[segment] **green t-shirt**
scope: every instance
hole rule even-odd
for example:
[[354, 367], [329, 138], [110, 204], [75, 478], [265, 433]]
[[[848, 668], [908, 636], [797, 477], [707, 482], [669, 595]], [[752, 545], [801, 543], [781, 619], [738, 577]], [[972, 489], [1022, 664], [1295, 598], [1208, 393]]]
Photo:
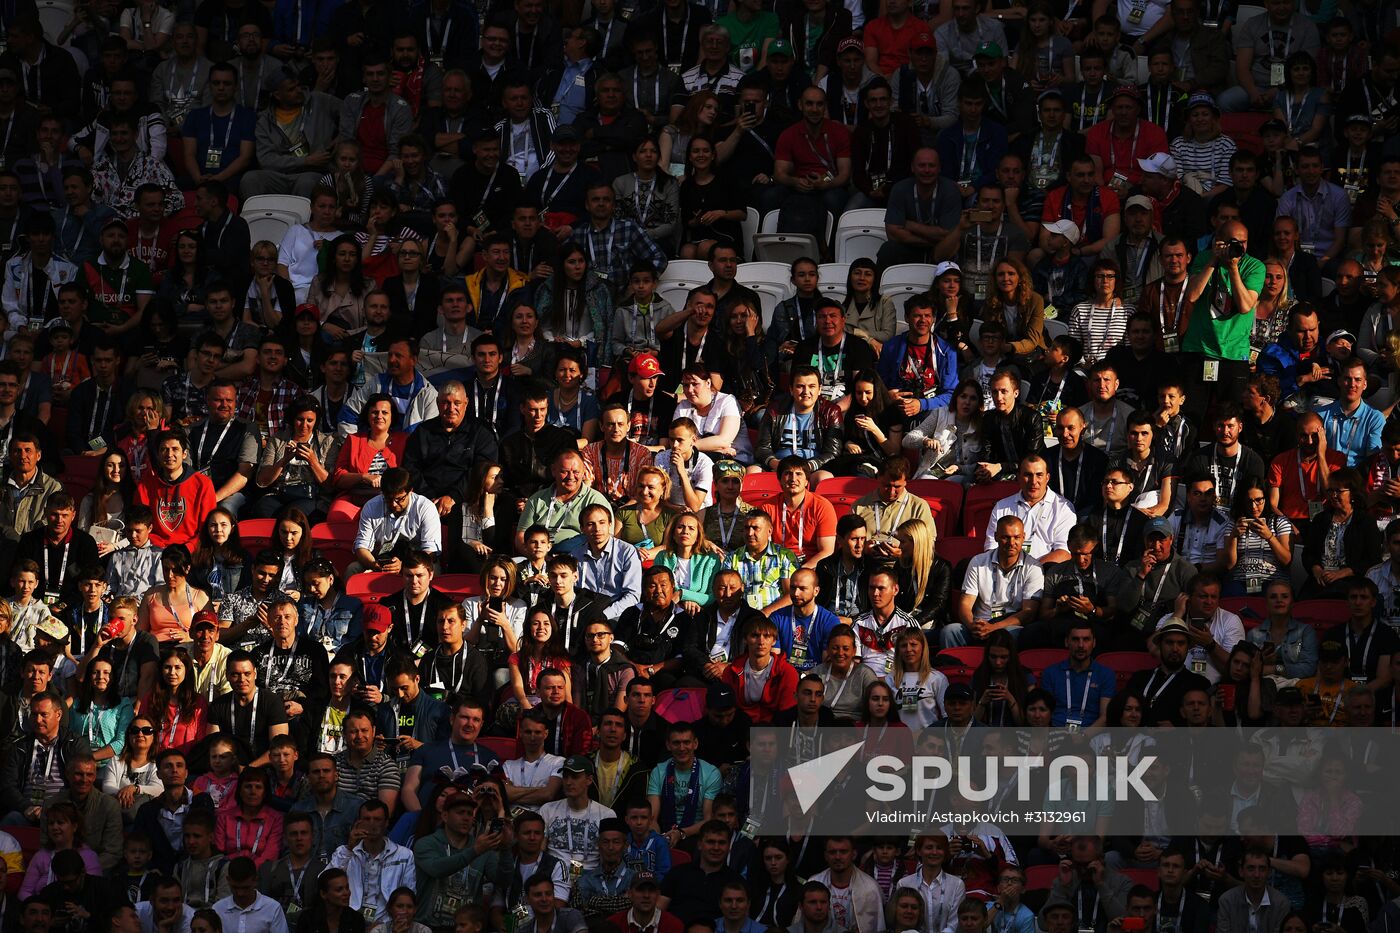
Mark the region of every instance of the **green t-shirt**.
[[[1182, 343], [1182, 351], [1202, 354], [1209, 359], [1239, 361], [1248, 361], [1250, 350], [1249, 339], [1255, 319], [1252, 308], [1236, 315], [1229, 304], [1231, 289], [1228, 272], [1218, 267], [1201, 297], [1193, 305], [1190, 322]], [[1246, 288], [1257, 293], [1261, 291], [1265, 280], [1265, 264], [1247, 254], [1240, 262], [1240, 276]], [[1189, 274], [1193, 276], [1204, 268], [1211, 259], [1211, 253], [1203, 250], [1192, 263]]]
[[744, 23], [734, 13], [718, 18], [717, 23], [727, 31], [731, 40], [731, 63], [746, 73], [752, 73], [757, 69], [765, 41], [779, 37], [779, 21], [775, 13], [768, 11], [759, 11], [749, 23]]

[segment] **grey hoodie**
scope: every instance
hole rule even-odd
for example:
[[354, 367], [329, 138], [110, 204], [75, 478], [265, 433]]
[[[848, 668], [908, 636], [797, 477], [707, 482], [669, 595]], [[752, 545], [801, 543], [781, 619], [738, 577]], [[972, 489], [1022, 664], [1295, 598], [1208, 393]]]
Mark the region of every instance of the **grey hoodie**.
[[323, 171], [326, 166], [312, 167], [305, 164], [305, 157], [312, 152], [327, 149], [337, 137], [341, 104], [334, 96], [311, 90], [306, 95], [302, 110], [301, 133], [305, 138], [304, 147], [300, 154], [296, 154], [293, 140], [289, 139], [277, 121], [275, 107], [268, 107], [259, 114], [255, 127], [256, 156], [261, 169], [280, 172], [309, 171]]

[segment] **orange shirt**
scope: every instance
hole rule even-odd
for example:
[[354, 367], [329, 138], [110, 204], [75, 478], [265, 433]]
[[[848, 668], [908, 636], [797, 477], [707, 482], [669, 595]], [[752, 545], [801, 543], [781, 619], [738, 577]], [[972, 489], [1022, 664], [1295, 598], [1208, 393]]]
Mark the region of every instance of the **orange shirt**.
[[829, 501], [818, 494], [808, 491], [800, 508], [794, 510], [786, 507], [781, 501], [766, 503], [760, 507], [771, 519], [774, 527], [773, 540], [796, 553], [808, 557], [817, 552], [819, 538], [835, 536], [837, 520], [834, 508]]
[[[1300, 463], [1297, 448], [1283, 452], [1275, 457], [1269, 466], [1267, 479], [1270, 487], [1279, 488], [1279, 512], [1294, 522], [1309, 519], [1308, 501], [1323, 503], [1321, 489], [1322, 478], [1318, 460], [1301, 465], [1301, 482], [1306, 488], [1300, 485]], [[1329, 473], [1346, 466], [1346, 459], [1343, 454], [1329, 450], [1326, 459]]]

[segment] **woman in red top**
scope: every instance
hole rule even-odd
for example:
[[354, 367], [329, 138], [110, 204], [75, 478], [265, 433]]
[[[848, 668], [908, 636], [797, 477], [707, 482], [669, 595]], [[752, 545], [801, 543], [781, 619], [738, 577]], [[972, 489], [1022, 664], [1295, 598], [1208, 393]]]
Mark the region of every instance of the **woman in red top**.
[[511, 680], [511, 693], [523, 710], [532, 708], [539, 700], [534, 695], [536, 682], [540, 673], [547, 668], [559, 670], [565, 678], [566, 696], [572, 696], [569, 658], [563, 647], [562, 629], [556, 628], [548, 608], [537, 607], [528, 614], [518, 651], [511, 653], [507, 659]]
[[387, 470], [400, 465], [407, 437], [403, 432], [390, 432], [394, 410], [392, 398], [386, 393], [376, 393], [368, 397], [362, 410], [365, 428], [357, 433], [348, 435], [341, 447], [331, 478], [332, 487], [342, 496], [362, 505], [378, 493], [381, 475]]
[[269, 796], [266, 772], [261, 768], [245, 767], [241, 772], [233, 794], [226, 799], [218, 814], [215, 835], [215, 847], [229, 859], [245, 856], [251, 858], [259, 867], [280, 858], [283, 839], [283, 817], [267, 803]]
[[115, 428], [115, 445], [126, 454], [131, 465], [131, 475], [139, 481], [149, 473], [147, 442], [157, 432], [165, 429], [165, 406], [159, 393], [147, 390], [138, 390], [131, 395], [126, 404], [126, 423]]
[[138, 705], [139, 712], [156, 724], [156, 751], [172, 749], [187, 753], [191, 747], [209, 733], [208, 702], [197, 693], [192, 661], [185, 647], [169, 646], [162, 650], [159, 657], [158, 678], [151, 692], [141, 699]]
[[861, 757], [867, 760], [879, 755], [894, 755], [905, 761], [913, 752], [913, 734], [899, 716], [895, 695], [891, 687], [882, 680], [870, 684], [866, 689], [862, 701], [861, 712], [857, 727], [866, 730]]

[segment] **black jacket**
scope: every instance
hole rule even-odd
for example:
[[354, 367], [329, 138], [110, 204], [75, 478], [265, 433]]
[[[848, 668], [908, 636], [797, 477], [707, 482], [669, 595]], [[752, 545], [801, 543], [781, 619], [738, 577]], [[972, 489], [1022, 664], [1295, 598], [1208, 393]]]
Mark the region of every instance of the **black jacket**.
[[586, 658], [584, 634], [588, 625], [604, 620], [604, 611], [611, 602], [608, 598], [592, 590], [576, 587], [574, 600], [567, 612], [555, 609], [555, 598], [552, 590], [546, 589], [535, 605], [547, 609], [556, 622], [562, 625], [566, 617], [572, 621], [563, 635], [565, 649], [571, 657]]
[[456, 430], [448, 431], [439, 416], [422, 423], [408, 437], [401, 462], [412, 478], [414, 491], [432, 500], [447, 494], [460, 503], [466, 501], [469, 482], [477, 463], [481, 461], [497, 461], [498, 443], [494, 430], [473, 417], [465, 417]]
[[385, 279], [383, 289], [389, 299], [391, 307], [391, 320], [405, 325], [415, 337], [419, 338], [438, 327], [438, 311], [441, 295], [441, 285], [437, 275], [424, 275], [420, 278], [412, 311], [410, 310], [402, 276], [398, 275]]
[[457, 656], [442, 656], [443, 648], [440, 644], [422, 657], [419, 663], [419, 670], [424, 690], [438, 699], [445, 700], [450, 696], [461, 693], [486, 703], [490, 697], [490, 679], [484, 655], [472, 645], [465, 645]]
[[[399, 652], [414, 651], [414, 644], [420, 644], [429, 651], [437, 645], [437, 616], [440, 611], [456, 601], [437, 590], [430, 588], [423, 604], [409, 612], [406, 597], [401, 593], [380, 601], [390, 610], [393, 628], [391, 638]], [[410, 619], [412, 623], [410, 632]]]
[[34, 104], [42, 103], [62, 119], [69, 131], [76, 128], [81, 116], [82, 80], [75, 59], [68, 51], [42, 39], [41, 58], [36, 68], [30, 69], [23, 67], [21, 58], [13, 52], [0, 56], [0, 67], [12, 70], [19, 78], [20, 90], [23, 98]]
[[896, 600], [897, 607], [913, 616], [924, 629], [931, 631], [939, 629], [949, 621], [948, 612], [953, 576], [953, 567], [946, 559], [935, 555], [931, 564], [923, 598], [918, 604], [914, 604], [915, 590], [908, 569], [899, 567], [899, 581], [900, 593]]
[[[1010, 478], [1016, 474], [1021, 458], [1029, 454], [1042, 452], [1044, 448], [1044, 433], [1039, 413], [1027, 405], [1017, 404], [1008, 416], [994, 409], [984, 413], [982, 421], [982, 433], [986, 441], [989, 453], [988, 460], [1001, 465], [1002, 471], [996, 479]], [[1008, 448], [1008, 440], [1012, 446]]]
[[576, 449], [576, 436], [572, 431], [553, 425], [546, 424], [533, 436], [521, 430], [504, 437], [499, 446], [499, 461], [510, 498], [527, 498], [540, 489], [552, 483], [551, 466], [554, 458], [562, 451]]
[[679, 609], [658, 624], [644, 604], [627, 609], [618, 619], [615, 627], [616, 638], [633, 662], [639, 664], [658, 664], [681, 657], [692, 632], [697, 626], [697, 617]]
[[[7, 813], [23, 809], [31, 805], [32, 797], [30, 780], [36, 740], [33, 734], [24, 734], [15, 741], [0, 770], [0, 809]], [[57, 740], [54, 767], [57, 773], [66, 773], [66, 763], [74, 756], [92, 751], [86, 738], [80, 735], [69, 735], [61, 731]]]
[[1049, 478], [1049, 489], [1069, 500], [1077, 515], [1084, 515], [1096, 504], [1102, 502], [1102, 481], [1109, 461], [1103, 452], [1094, 447], [1081, 443], [1078, 459], [1061, 464], [1062, 445], [1058, 445], [1045, 452]]
[[[818, 604], [834, 612], [837, 595], [837, 575], [842, 557], [839, 551], [818, 562], [815, 571], [817, 575], [819, 592], [817, 598]], [[867, 557], [862, 557], [858, 564], [858, 572], [856, 585], [862, 611], [868, 608], [867, 587], [867, 578], [871, 565]]]
[[78, 454], [90, 449], [88, 440], [100, 435], [109, 447], [114, 440], [113, 427], [125, 417], [125, 402], [135, 388], [119, 377], [110, 389], [102, 391], [105, 405], [97, 405], [98, 388], [94, 380], [88, 379], [75, 386], [70, 395], [65, 435], [64, 452]]
[[40, 596], [50, 591], [49, 573], [55, 578], [59, 600], [70, 607], [79, 603], [77, 580], [80, 571], [98, 564], [99, 558], [96, 543], [90, 534], [75, 527], [71, 529], [69, 543], [47, 546], [47, 561], [45, 557], [46, 543], [46, 528], [40, 526], [20, 536], [14, 556], [14, 560], [31, 559], [39, 566], [39, 582], [36, 594]]
[[[719, 624], [719, 611], [716, 604], [712, 604], [695, 617], [682, 651], [686, 672], [694, 676], [700, 676], [711, 657], [711, 651], [715, 646]], [[731, 633], [730, 643], [726, 646], [727, 656], [731, 661], [744, 652], [744, 644], [742, 634], [753, 619], [762, 618], [764, 614], [741, 601]]]

